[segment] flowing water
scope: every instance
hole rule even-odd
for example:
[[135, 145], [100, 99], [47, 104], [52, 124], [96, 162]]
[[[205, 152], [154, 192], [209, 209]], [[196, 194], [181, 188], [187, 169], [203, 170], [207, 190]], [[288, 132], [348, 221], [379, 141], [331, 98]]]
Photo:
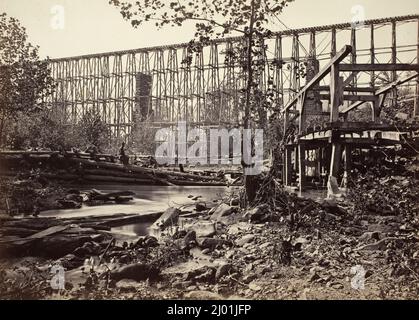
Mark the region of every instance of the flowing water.
[[[199, 201], [204, 201], [209, 205], [216, 200], [228, 195], [238, 189], [236, 188], [217, 186], [154, 186], [114, 184], [71, 186], [68, 187], [82, 190], [88, 190], [93, 188], [106, 193], [111, 192], [128, 190], [134, 192], [134, 200], [124, 204], [108, 204], [96, 206], [90, 206], [84, 205], [79, 209], [73, 209], [53, 210], [42, 212], [41, 216], [71, 218], [89, 216], [96, 216], [111, 215], [119, 213], [130, 214], [143, 214], [161, 212], [165, 210], [169, 207], [176, 207], [192, 205], [196, 202], [190, 196], [196, 197], [200, 196]], [[144, 222], [113, 228], [112, 231], [123, 233], [130, 235], [144, 235], [148, 233], [148, 229], [151, 224], [150, 222]]]

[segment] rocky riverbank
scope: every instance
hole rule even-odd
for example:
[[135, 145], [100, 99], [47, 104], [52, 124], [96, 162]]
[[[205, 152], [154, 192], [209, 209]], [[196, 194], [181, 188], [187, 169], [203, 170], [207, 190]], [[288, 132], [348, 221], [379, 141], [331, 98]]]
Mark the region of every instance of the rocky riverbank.
[[[151, 227], [150, 234], [125, 242], [115, 241], [108, 228], [116, 222], [63, 220], [55, 226], [57, 233], [41, 236], [43, 252], [57, 239], [77, 234], [78, 243], [63, 251], [61, 256], [28, 257], [24, 254], [14, 258], [2, 259], [0, 297], [5, 298], [68, 298], [155, 299], [180, 298], [194, 299], [239, 298], [266, 299], [417, 299], [419, 291], [419, 247], [418, 188], [417, 179], [411, 176], [390, 176], [379, 178], [365, 174], [358, 177], [357, 182], [362, 193], [350, 194], [343, 200], [318, 202], [286, 194], [272, 177], [265, 177], [265, 189], [274, 188], [268, 200], [262, 192], [258, 194], [259, 203], [247, 210], [239, 209], [237, 199], [226, 199], [211, 209], [197, 197], [194, 208], [179, 210], [171, 207]], [[65, 268], [65, 289], [57, 290], [51, 288], [52, 268], [57, 265]], [[9, 220], [2, 223], [1, 232], [19, 223]], [[39, 235], [32, 238], [39, 242]], [[385, 185], [381, 179], [389, 179]]]

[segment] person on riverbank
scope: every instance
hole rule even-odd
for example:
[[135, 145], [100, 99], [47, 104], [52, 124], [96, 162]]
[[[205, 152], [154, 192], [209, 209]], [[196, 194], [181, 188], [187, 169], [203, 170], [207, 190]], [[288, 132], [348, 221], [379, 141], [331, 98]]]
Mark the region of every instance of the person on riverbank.
[[121, 149], [120, 147], [119, 154], [119, 158], [122, 164], [123, 163], [124, 165], [128, 165], [129, 163], [129, 159], [125, 152], [125, 142], [122, 142]]

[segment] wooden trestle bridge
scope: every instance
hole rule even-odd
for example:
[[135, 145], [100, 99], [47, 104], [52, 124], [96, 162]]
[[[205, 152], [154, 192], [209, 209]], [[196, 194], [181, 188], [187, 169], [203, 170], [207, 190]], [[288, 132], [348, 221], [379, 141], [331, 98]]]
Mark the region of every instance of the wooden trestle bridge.
[[[418, 80], [419, 46], [419, 15], [404, 16], [369, 20], [355, 26], [348, 23], [280, 31], [265, 39], [265, 52], [260, 62], [264, 67], [260, 80], [260, 88], [274, 93], [274, 103], [284, 116], [284, 135], [288, 134], [291, 127], [295, 127], [294, 133], [288, 137], [284, 159], [284, 183], [290, 185], [297, 181], [292, 174], [297, 172], [299, 188], [303, 189], [308, 168], [314, 164], [318, 173], [325, 167], [329, 168], [329, 187], [334, 188], [342, 153], [348, 155], [353, 146], [367, 146], [378, 143], [397, 143], [402, 133], [412, 134], [413, 128], [397, 128], [383, 125], [379, 120], [384, 103], [397, 107], [398, 91], [408, 92], [414, 104], [414, 118], [419, 114], [419, 84]], [[112, 129], [111, 144], [129, 139], [133, 127], [137, 122], [152, 127], [170, 126], [185, 120], [190, 126], [231, 127], [241, 125], [243, 114], [240, 104], [241, 89], [245, 87], [246, 80], [239, 62], [232, 58], [234, 47], [243, 42], [243, 37], [214, 40], [190, 57], [188, 44], [171, 45], [50, 60], [51, 71], [57, 83], [57, 90], [47, 103], [68, 123], [78, 122], [89, 109], [97, 109]], [[371, 116], [368, 122], [358, 123], [348, 121], [348, 115], [355, 110], [366, 105], [370, 107]], [[320, 117], [322, 126], [314, 129], [309, 125], [312, 117]], [[314, 161], [309, 160], [314, 149], [317, 155]], [[348, 166], [351, 160], [346, 156]]]

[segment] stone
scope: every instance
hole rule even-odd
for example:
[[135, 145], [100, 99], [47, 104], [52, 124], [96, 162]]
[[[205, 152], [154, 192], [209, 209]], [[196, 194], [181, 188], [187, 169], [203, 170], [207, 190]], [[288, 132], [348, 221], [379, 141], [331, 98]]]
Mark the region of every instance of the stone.
[[215, 225], [213, 222], [209, 221], [199, 221], [191, 226], [191, 229], [195, 231], [197, 237], [212, 237], [216, 232]]
[[223, 276], [227, 275], [232, 268], [232, 265], [228, 263], [227, 264], [223, 264], [218, 267], [216, 271], [215, 278], [216, 281], [219, 281]]
[[207, 208], [206, 203], [204, 202], [197, 202], [195, 205], [195, 210], [199, 212], [205, 211]]
[[200, 247], [205, 249], [206, 248], [213, 250], [217, 247], [219, 247], [223, 245], [228, 243], [228, 241], [222, 239], [214, 238], [203, 237], [201, 238], [197, 238], [197, 242]]
[[142, 285], [137, 282], [133, 280], [127, 279], [121, 279], [123, 280], [119, 280], [116, 284], [116, 288], [120, 289], [120, 291], [125, 291], [123, 292], [131, 291], [135, 291]]
[[196, 243], [196, 238], [197, 236], [195, 231], [193, 230], [192, 230], [188, 232], [187, 233], [183, 239], [183, 241], [184, 241], [186, 245], [190, 245], [192, 243]]
[[234, 209], [230, 206], [224, 203], [223, 203], [214, 209], [214, 211], [211, 216], [211, 220], [215, 221], [219, 221], [222, 217], [232, 214], [233, 210]]
[[176, 225], [178, 221], [179, 216], [181, 212], [180, 210], [176, 208], [170, 207], [162, 214], [159, 219], [157, 219], [151, 227], [153, 229], [157, 229], [164, 230], [166, 227]]
[[253, 291], [261, 291], [262, 289], [262, 287], [254, 282], [253, 280], [250, 284], [249, 282], [249, 289], [251, 289]]
[[184, 297], [188, 299], [205, 300], [221, 300], [224, 298], [223, 297], [216, 293], [209, 291], [197, 290], [193, 290], [195, 291], [191, 291], [185, 294]]
[[360, 240], [365, 241], [375, 240], [377, 241], [381, 239], [382, 237], [382, 236], [381, 232], [375, 231], [372, 232], [370, 231], [362, 234], [359, 238]]
[[265, 216], [265, 207], [261, 206], [258, 206], [254, 208], [247, 211], [244, 216], [245, 219], [250, 221], [251, 222], [259, 222], [263, 220]]
[[135, 263], [125, 266], [121, 267], [115, 270], [110, 273], [110, 278], [117, 281], [124, 279], [129, 279], [137, 281], [142, 281], [147, 279], [154, 280], [158, 278], [160, 271], [155, 267], [145, 264], [139, 263]]
[[230, 206], [239, 206], [240, 204], [240, 198], [236, 197], [237, 198], [232, 198], [230, 201]]
[[255, 238], [255, 236], [251, 234], [248, 234], [237, 240], [235, 242], [237, 246], [243, 246], [248, 243], [252, 242]]

